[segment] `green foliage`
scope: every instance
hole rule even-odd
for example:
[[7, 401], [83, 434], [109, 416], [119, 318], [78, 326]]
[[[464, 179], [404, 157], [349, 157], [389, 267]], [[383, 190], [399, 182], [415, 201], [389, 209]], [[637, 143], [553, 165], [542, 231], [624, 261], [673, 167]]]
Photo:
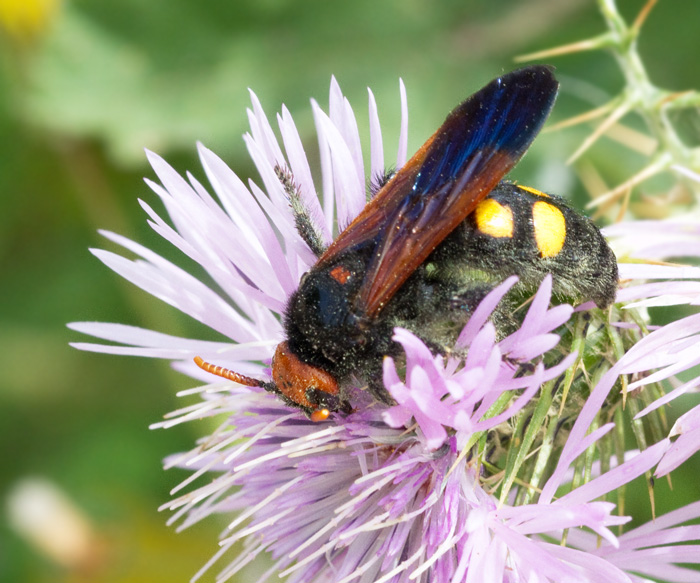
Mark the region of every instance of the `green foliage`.
[[[560, 127], [596, 120], [602, 120], [569, 158], [570, 163], [577, 160], [605, 134], [616, 134], [620, 143], [629, 149], [643, 154], [645, 162], [633, 175], [606, 192], [598, 194], [590, 206], [609, 206], [625, 198], [624, 207], [628, 206], [632, 189], [664, 174], [670, 174], [686, 188], [693, 198], [682, 202], [696, 206], [700, 187], [700, 147], [686, 143], [682, 135], [685, 126], [677, 121], [677, 112], [690, 110], [695, 116], [695, 124], [699, 121], [696, 110], [700, 104], [700, 92], [692, 90], [677, 91], [661, 88], [653, 83], [637, 47], [642, 29], [657, 0], [648, 0], [633, 20], [628, 23], [619, 10], [615, 0], [597, 0], [608, 30], [595, 36], [556, 48], [537, 52], [522, 58], [521, 60], [551, 58], [581, 52], [607, 50], [613, 55], [623, 77], [623, 85], [619, 92], [605, 103], [560, 124]], [[627, 120], [630, 113], [636, 113], [644, 122], [643, 133], [632, 131], [619, 123]], [[667, 196], [663, 214], [671, 214], [675, 203], [680, 202]], [[644, 217], [645, 209], [640, 203], [631, 207], [633, 216]], [[668, 193], [671, 189], [667, 183], [663, 183], [663, 192]]]

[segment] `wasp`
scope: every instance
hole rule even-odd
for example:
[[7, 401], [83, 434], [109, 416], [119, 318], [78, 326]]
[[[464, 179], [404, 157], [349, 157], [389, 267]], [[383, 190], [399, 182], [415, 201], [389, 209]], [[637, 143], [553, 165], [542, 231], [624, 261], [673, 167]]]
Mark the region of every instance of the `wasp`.
[[[400, 326], [415, 332], [435, 353], [446, 353], [482, 298], [509, 275], [518, 275], [521, 289], [535, 290], [546, 274], [552, 274], [554, 295], [573, 301], [594, 301], [601, 309], [613, 303], [618, 280], [616, 258], [596, 226], [587, 218], [570, 208], [563, 199], [503, 179], [522, 157], [549, 117], [559, 86], [549, 66], [530, 66], [498, 77], [455, 108], [439, 128], [403, 167], [385, 180], [363, 210], [327, 249], [321, 248], [303, 210], [295, 210], [299, 232], [319, 257], [316, 264], [302, 277], [298, 289], [290, 296], [284, 316], [285, 339], [277, 348], [271, 363], [272, 381], [262, 381], [195, 359], [201, 368], [242, 384], [262, 387], [281, 396], [285, 402], [304, 411], [314, 421], [326, 420], [335, 411], [351, 411], [342, 389], [356, 376], [363, 376], [376, 400], [393, 403], [381, 381], [381, 362], [386, 355], [398, 355], [398, 347], [392, 340], [393, 327]], [[507, 308], [493, 318], [508, 319]]]

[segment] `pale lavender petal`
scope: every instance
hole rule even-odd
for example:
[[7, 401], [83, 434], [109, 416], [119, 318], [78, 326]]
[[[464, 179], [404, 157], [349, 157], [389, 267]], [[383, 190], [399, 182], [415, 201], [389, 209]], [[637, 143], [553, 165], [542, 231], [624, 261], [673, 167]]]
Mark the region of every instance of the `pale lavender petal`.
[[[700, 298], [700, 282], [690, 281], [663, 281], [665, 282], [643, 284], [621, 289], [618, 293], [618, 301], [623, 301], [627, 302], [644, 298], [656, 298], [657, 302], [665, 301], [666, 303], [659, 303], [656, 305], [672, 305], [690, 303], [696, 303]], [[633, 305], [653, 305], [643, 301]], [[632, 307], [627, 304], [627, 308]]]
[[687, 569], [672, 564], [673, 562], [684, 563], [698, 563], [697, 545], [687, 546], [678, 545], [649, 549], [641, 549], [628, 556], [614, 556], [615, 563], [629, 572], [643, 574], [644, 578], [636, 577], [632, 580], [641, 583], [647, 583], [651, 580], [672, 581], [674, 583], [698, 583], [697, 569]]
[[620, 263], [618, 266], [620, 279], [696, 279], [700, 278], [700, 268], [688, 266], [677, 266], [650, 264], [630, 263]]
[[[619, 546], [615, 548], [606, 544], [600, 545], [599, 541], [588, 533], [580, 531], [571, 531], [569, 541], [576, 546], [586, 550], [592, 555], [598, 555], [616, 566], [633, 572], [667, 581], [697, 581], [697, 571], [679, 567], [672, 563], [699, 563], [700, 557], [697, 552], [697, 541], [700, 537], [700, 529], [697, 525], [677, 527], [679, 524], [697, 519], [700, 514], [700, 503], [696, 502], [661, 516], [623, 534], [618, 538]], [[692, 542], [692, 545], [682, 545], [677, 543]], [[643, 581], [634, 577], [633, 581]]]
[[[459, 403], [460, 412], [468, 413], [472, 419], [472, 423], [482, 419], [487, 413], [492, 405], [501, 395], [505, 391], [513, 390], [504, 381], [511, 378], [514, 369], [508, 370], [503, 364], [501, 351], [495, 346], [482, 366], [472, 369], [475, 374], [469, 375], [465, 374], [455, 378], [464, 386], [464, 396]], [[527, 384], [527, 380], [523, 378], [518, 388], [524, 388]], [[468, 430], [468, 426], [460, 425], [459, 429]], [[478, 407], [473, 410], [477, 403]]]
[[700, 428], [700, 406], [696, 406], [679, 417], [674, 424], [670, 432], [670, 436], [680, 435], [687, 432]]
[[335, 195], [338, 217], [338, 229], [343, 230], [355, 216], [357, 216], [364, 206], [364, 182], [358, 181], [351, 153], [341, 134], [329, 118], [318, 106], [314, 103], [314, 116], [316, 120], [319, 135], [328, 149], [330, 164], [332, 168], [333, 188]]
[[548, 545], [553, 559], [566, 562], [577, 566], [581, 573], [578, 580], [584, 583], [596, 583], [600, 582], [611, 583], [630, 583], [630, 575], [611, 562], [607, 560], [600, 558], [589, 552], [581, 552], [576, 549], [571, 549], [561, 545]]
[[387, 389], [397, 402], [398, 406], [389, 408], [384, 414], [385, 421], [393, 427], [401, 420], [405, 424], [411, 417], [415, 418], [425, 437], [427, 450], [432, 451], [439, 448], [448, 436], [442, 424], [449, 421], [452, 415], [451, 410], [441, 401], [446, 389], [444, 383], [440, 383], [440, 370], [432, 366], [432, 376], [421, 364], [434, 358], [419, 339], [408, 331], [397, 329], [393, 339], [402, 344], [407, 353], [407, 377], [405, 385], [398, 380], [393, 359], [386, 358], [384, 362], [384, 378]]
[[473, 339], [470, 339], [469, 348], [465, 363], [464, 372], [468, 371], [478, 367], [485, 367], [489, 361], [494, 351], [498, 351], [499, 361], [501, 353], [499, 348], [496, 343], [496, 329], [492, 322], [486, 322]]
[[552, 307], [546, 311], [542, 320], [540, 330], [541, 333], [545, 334], [558, 328], [569, 320], [574, 312], [574, 308], [568, 304], [561, 304]]
[[[700, 517], [700, 501], [696, 501], [683, 507], [670, 511], [663, 515], [657, 517], [652, 521], [643, 524], [629, 531], [621, 536], [620, 539], [625, 541], [638, 539], [658, 532], [684, 523], [684, 522], [694, 520]], [[677, 539], [680, 542], [683, 538]]]
[[[524, 407], [532, 398], [539, 389], [543, 380], [542, 367], [539, 365], [532, 377], [532, 381], [529, 385], [523, 392], [507, 410], [500, 414], [477, 422], [474, 426], [474, 431], [486, 431], [504, 422]], [[475, 417], [480, 417], [482, 413], [481, 409], [476, 412]]]
[[496, 536], [504, 542], [518, 564], [518, 571], [524, 570], [531, 571], [533, 578], [536, 572], [544, 581], [574, 581], [581, 580], [576, 576], [576, 571], [572, 566], [553, 557], [546, 546], [538, 543], [528, 537], [521, 535], [513, 530], [494, 522], [492, 527]]
[[[696, 420], [696, 426], [690, 429], [683, 430], [682, 432], [672, 444], [660, 462], [654, 474], [657, 478], [666, 475], [678, 467], [698, 451], [700, 450], [700, 427], [697, 426], [697, 418]], [[697, 413], [697, 406], [695, 409], [695, 418], [700, 417]]]
[[[634, 417], [635, 420], [639, 419], [647, 415], [651, 412], [669, 403], [673, 400], [682, 395], [687, 393], [692, 390], [697, 388], [700, 383], [700, 377], [697, 377], [665, 394], [661, 397], [655, 400], [641, 411]], [[684, 416], [683, 416], [676, 421], [675, 427]], [[672, 429], [670, 436], [676, 435], [675, 434]]]
[[[343, 95], [339, 85], [335, 77], [332, 77], [329, 101], [329, 117], [339, 131], [345, 144], [350, 152], [357, 176], [357, 181], [364, 184], [365, 180], [365, 173], [359, 132], [355, 116], [351, 106], [347, 99]], [[361, 210], [365, 202], [364, 195], [358, 203]]]
[[406, 163], [407, 159], [408, 129], [408, 111], [406, 90], [402, 78], [399, 80], [401, 109], [401, 127], [397, 155], [396, 168], [399, 169]]
[[370, 140], [371, 161], [370, 172], [370, 180], [373, 180], [384, 175], [385, 171], [383, 143], [382, 136], [376, 102], [372, 92], [368, 87], [369, 99]]
[[541, 335], [531, 338], [527, 343], [523, 343], [516, 349], [509, 351], [509, 357], [523, 361], [528, 361], [537, 357], [554, 348], [560, 342], [560, 337], [555, 334], [539, 334]]
[[261, 239], [269, 237], [270, 227], [266, 218], [241, 180], [217, 155], [201, 144], [198, 144], [198, 151], [203, 168], [212, 187], [228, 216], [242, 236], [243, 240], [250, 243], [246, 245], [247, 250], [257, 254], [262, 252]]
[[[191, 300], [198, 304], [202, 302], [196, 299], [197, 290], [201, 290], [205, 297], [213, 293], [210, 289], [183, 270], [149, 250], [121, 236], [105, 231], [99, 231], [103, 236], [142, 257], [146, 260], [133, 262], [123, 261], [113, 258], [117, 262], [124, 265], [133, 264], [133, 270], [149, 276], [144, 279], [152, 286], [157, 286], [160, 281], [161, 286], [177, 300], [177, 287], [181, 285], [185, 289], [194, 289]], [[259, 286], [253, 288], [237, 275], [233, 277], [231, 271], [226, 272], [230, 278], [229, 283], [240, 290], [246, 290], [247, 294], [254, 296], [259, 303], [274, 309], [283, 304], [283, 295], [278, 300], [272, 294], [267, 294], [263, 291], [268, 285], [273, 286], [272, 276], [262, 270], [257, 282]], [[229, 296], [243, 308], [248, 306], [242, 295], [234, 289], [229, 288]], [[114, 257], [107, 251], [93, 250], [95, 254], [99, 254], [105, 257]], [[231, 306], [220, 304], [226, 313], [230, 313]], [[173, 277], [174, 286], [167, 281], [167, 277]], [[248, 315], [252, 316], [252, 312], [248, 311]], [[268, 276], [266, 280], [262, 278]], [[217, 300], [217, 304], [222, 300]]]
[[[586, 435], [584, 433], [590, 425], [589, 417], [580, 414], [571, 431], [568, 440], [561, 453], [556, 467], [544, 486], [539, 499], [540, 504], [549, 504], [557, 490], [563, 482], [570, 465], [592, 444], [614, 428], [614, 423], [607, 424]], [[590, 404], [593, 395], [590, 396], [584, 408]], [[597, 385], [596, 389], [604, 384], [602, 380]], [[576, 435], [576, 440], [571, 436]]]
[[[155, 212], [153, 208], [144, 201], [140, 199], [138, 201], [142, 209], [146, 212], [150, 219], [148, 223], [154, 231], [178, 249], [189, 258], [195, 261], [200, 255], [199, 251], [189, 241], [184, 238], [170, 225]], [[154, 184], [152, 186], [155, 191], [160, 187]]]
[[436, 358], [424, 343], [413, 333], [397, 326], [394, 330], [393, 340], [401, 343], [406, 353], [407, 367], [409, 370], [416, 366], [420, 367], [434, 363]]
[[[181, 195], [176, 199], [163, 199], [170, 204], [171, 216], [178, 215], [181, 223], [189, 221], [189, 228], [181, 228], [179, 232], [190, 233], [190, 244], [198, 251], [196, 260], [206, 266], [209, 260], [217, 267], [209, 270], [221, 285], [225, 286], [227, 277], [220, 277], [222, 271], [232, 272], [228, 263], [232, 259], [239, 269], [244, 271], [251, 280], [255, 281], [263, 274], [267, 274], [270, 282], [281, 282], [288, 292], [279, 292], [280, 299], [284, 298], [296, 285], [287, 266], [284, 254], [266, 218], [261, 212], [248, 192], [243, 196], [238, 195], [238, 206], [227, 216], [209, 197], [201, 198], [205, 194], [202, 190], [202, 196], [191, 197], [192, 204], [183, 207], [177, 203], [185, 198]], [[211, 181], [222, 197], [222, 192], [226, 187], [224, 180], [235, 176], [216, 156], [202, 147], [199, 155]], [[152, 155], [151, 162], [162, 179], [164, 162]], [[264, 256], [268, 259], [263, 264], [276, 264], [276, 269], [261, 270], [255, 268]], [[250, 241], [250, 247], [241, 245], [241, 240]], [[263, 253], [263, 257], [258, 257], [257, 250]], [[167, 165], [168, 173], [174, 172]], [[159, 189], [154, 188], [158, 194], [162, 194]]]
[[697, 256], [700, 251], [700, 226], [694, 217], [685, 218], [677, 217], [673, 219], [637, 221], [628, 221], [604, 228], [604, 234], [612, 239], [615, 248], [621, 256], [627, 256], [649, 260], [673, 257], [690, 257]]
[[[93, 254], [114, 271], [141, 288], [213, 329], [235, 340], [243, 342], [257, 338], [258, 332], [256, 328], [220, 297], [200, 282], [182, 270], [160, 258], [154, 259], [152, 253], [141, 250], [148, 260], [158, 263], [133, 262], [115, 254], [99, 250], [92, 250]], [[139, 246], [124, 244], [124, 246], [138, 253]], [[284, 306], [280, 303], [279, 310]]]
[[514, 402], [507, 410], [500, 414], [482, 422], [475, 426], [475, 430], [481, 430], [494, 426], [499, 422], [503, 422], [514, 415], [524, 407], [543, 383], [559, 376], [568, 368], [572, 365], [576, 358], [576, 354], [570, 354], [560, 363], [556, 366], [545, 370], [539, 364], [534, 374], [522, 382], [528, 382], [529, 386], [526, 385], [525, 390]]
[[500, 301], [513, 286], [517, 283], [518, 279], [516, 276], [511, 276], [502, 283], [495, 287], [480, 303], [460, 334], [456, 342], [456, 346], [460, 347], [469, 346], [476, 335], [483, 327]]
[[310, 101], [316, 129], [319, 151], [319, 160], [321, 169], [322, 187], [322, 204], [325, 222], [333, 234], [334, 219], [336, 208], [336, 202], [333, 187], [334, 180], [331, 161], [330, 148], [325, 135], [321, 130], [318, 112], [322, 110], [314, 98]]
[[261, 147], [269, 161], [274, 165], [278, 165], [283, 166], [285, 162], [283, 155], [268, 119], [255, 93], [249, 89], [253, 111], [248, 110], [249, 119], [251, 124], [251, 131], [253, 138]]
[[528, 334], [533, 335], [541, 330], [544, 322], [544, 318], [549, 308], [552, 288], [552, 278], [549, 273], [543, 280], [537, 292], [533, 298], [527, 313], [519, 330], [516, 334], [520, 333], [522, 335]]
[[344, 97], [336, 78], [333, 74], [331, 77], [329, 93], [329, 110], [328, 115], [331, 120], [339, 129], [342, 134], [344, 129], [342, 129], [344, 112], [343, 111], [343, 103]]
[[200, 354], [197, 350], [187, 351], [173, 349], [155, 348], [146, 348], [127, 346], [120, 346], [108, 345], [85, 342], [70, 342], [69, 345], [74, 348], [85, 351], [106, 354], [110, 354], [124, 356], [138, 356], [146, 358], [177, 359], [193, 358]]
[[504, 520], [509, 527], [515, 529], [522, 534], [533, 534], [549, 532], [582, 526], [586, 526], [594, 530], [611, 525], [621, 524], [629, 521], [629, 517], [612, 516], [615, 504], [603, 501], [590, 503], [576, 504], [558, 501], [554, 503], [545, 505], [535, 504], [516, 506], [503, 505], [496, 512], [497, 517]]
[[[677, 354], [662, 353], [657, 355], [658, 361], [649, 363], [649, 368], [656, 368], [665, 365], [664, 367], [642, 379], [633, 383], [628, 386], [628, 390], [634, 390], [642, 386], [667, 379], [679, 373], [690, 369], [700, 362], [700, 354], [697, 353], [700, 349], [700, 338], [698, 341], [693, 343], [693, 346], [688, 348]], [[664, 360], [671, 360], [670, 364], [666, 365]]]
[[552, 280], [551, 275], [547, 275], [540, 286], [531, 304], [520, 328], [499, 343], [500, 348], [504, 353], [508, 353], [511, 358], [525, 360], [529, 360], [536, 355], [532, 349], [542, 348], [551, 343], [551, 338], [542, 340], [542, 344], [536, 344], [535, 338], [539, 335], [546, 334], [568, 320], [573, 310], [570, 306], [562, 305], [549, 310], [549, 304], [552, 286]]
[[643, 338], [638, 342], [624, 355], [619, 364], [621, 373], [629, 374], [648, 370], [653, 365], [655, 355], [666, 347], [672, 346], [681, 338], [700, 333], [700, 313], [671, 323]]
[[[276, 227], [278, 219], [281, 223], [280, 228], [285, 227], [286, 233], [292, 234], [292, 228], [294, 224], [294, 217], [285, 192], [283, 187], [275, 171], [275, 163], [266, 158], [265, 153], [261, 148], [259, 143], [255, 141], [250, 134], [245, 134], [244, 139], [249, 155], [254, 162], [265, 188], [265, 194], [271, 206], [275, 208], [278, 217], [271, 217]], [[249, 186], [254, 182], [250, 179]]]
[[648, 471], [656, 465], [671, 445], [668, 440], [662, 440], [649, 447], [624, 463], [606, 472], [600, 476], [579, 487], [558, 499], [554, 504], [578, 504], [588, 502], [612, 492]]
[[151, 357], [179, 359], [190, 359], [197, 355], [202, 355], [224, 359], [228, 361], [245, 360], [263, 360], [270, 357], [278, 341], [272, 340], [237, 344], [205, 341], [179, 337], [128, 325], [97, 322], [76, 322], [68, 325], [70, 329], [105, 340], [122, 344], [127, 346], [112, 346], [76, 343], [95, 351], [119, 354], [141, 355]]

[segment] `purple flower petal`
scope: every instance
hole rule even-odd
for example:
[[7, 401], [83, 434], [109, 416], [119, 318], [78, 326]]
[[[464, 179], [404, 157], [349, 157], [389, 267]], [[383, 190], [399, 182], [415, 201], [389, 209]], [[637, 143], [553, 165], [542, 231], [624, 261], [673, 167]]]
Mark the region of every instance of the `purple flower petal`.
[[654, 475], [657, 477], [662, 477], [678, 467], [700, 449], [700, 407], [696, 407], [688, 413], [683, 416], [684, 422], [688, 423], [688, 427], [683, 427], [683, 423], [679, 424], [680, 418], [674, 425], [671, 434], [678, 433], [680, 434], [677, 439], [673, 442], [658, 465]]
[[511, 276], [502, 283], [494, 288], [480, 303], [467, 323], [461, 333], [456, 342], [457, 347], [469, 346], [478, 332], [482, 329], [485, 324], [498, 304], [505, 295], [518, 281], [517, 277]]
[[399, 81], [401, 109], [401, 127], [396, 162], [396, 168], [399, 169], [406, 163], [407, 159], [408, 127], [408, 110], [406, 90], [402, 78]]
[[380, 124], [376, 102], [372, 92], [368, 87], [369, 101], [370, 135], [371, 149], [370, 181], [378, 177], [383, 175], [385, 171], [383, 142]]

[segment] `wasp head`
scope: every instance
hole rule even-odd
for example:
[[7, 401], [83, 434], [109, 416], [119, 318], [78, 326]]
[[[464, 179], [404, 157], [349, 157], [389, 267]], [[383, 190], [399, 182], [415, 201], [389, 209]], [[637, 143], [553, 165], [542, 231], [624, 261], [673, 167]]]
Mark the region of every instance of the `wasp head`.
[[327, 420], [331, 413], [339, 410], [348, 411], [350, 406], [340, 399], [338, 382], [329, 372], [305, 363], [290, 350], [287, 342], [282, 342], [277, 348], [272, 361], [272, 372], [273, 382], [267, 382], [242, 375], [223, 367], [211, 364], [198, 357], [194, 359], [196, 365], [208, 372], [246, 386], [255, 386], [280, 395], [288, 404], [303, 410], [313, 422]]

